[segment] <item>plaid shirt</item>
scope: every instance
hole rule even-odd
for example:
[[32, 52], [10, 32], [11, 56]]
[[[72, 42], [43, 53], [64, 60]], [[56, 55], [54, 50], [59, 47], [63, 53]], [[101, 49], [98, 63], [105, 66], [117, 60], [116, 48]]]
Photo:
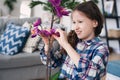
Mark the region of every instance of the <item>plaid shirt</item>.
[[[54, 67], [61, 66], [61, 72], [59, 77], [60, 79], [65, 78], [67, 78], [69, 80], [100, 80], [101, 77], [105, 75], [106, 71], [106, 68], [108, 60], [109, 52], [106, 44], [101, 41], [99, 37], [95, 37], [94, 39], [86, 41], [79, 41], [76, 47], [76, 51], [80, 56], [78, 67], [76, 66], [69, 56], [69, 55], [66, 56], [59, 54], [59, 51], [53, 51], [51, 50], [50, 54], [51, 52], [52, 63], [51, 67], [56, 68]], [[43, 63], [46, 64], [46, 59], [47, 59], [45, 54], [44, 53], [44, 49], [42, 49], [40, 53], [41, 56], [40, 56]]]

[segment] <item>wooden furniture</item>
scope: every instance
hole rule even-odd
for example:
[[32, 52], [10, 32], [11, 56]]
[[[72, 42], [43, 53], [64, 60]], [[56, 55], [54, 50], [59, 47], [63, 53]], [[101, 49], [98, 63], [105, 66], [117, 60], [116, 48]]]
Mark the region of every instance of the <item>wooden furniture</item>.
[[[120, 37], [110, 37], [107, 35], [109, 34], [108, 31], [109, 33], [108, 27], [109, 27], [107, 23], [108, 18], [109, 20], [112, 19], [110, 20], [114, 19], [116, 23], [117, 27], [115, 28], [118, 29], [120, 29], [119, 20], [120, 20], [120, 16], [118, 14], [118, 10], [120, 10], [116, 7], [119, 6], [117, 4], [117, 0], [112, 0], [114, 1], [113, 6], [113, 10], [112, 14], [106, 14], [105, 9], [105, 2], [107, 1], [111, 1], [109, 0], [102, 0], [102, 7], [103, 13], [105, 20], [105, 36], [104, 36], [106, 39], [108, 47], [111, 47], [109, 45], [109, 41], [112, 40], [117, 40], [119, 43], [119, 50], [120, 48]], [[114, 24], [113, 26], [115, 26]], [[114, 34], [113, 32], [112, 34]], [[118, 33], [119, 33], [119, 32], [118, 31]], [[119, 30], [119, 31], [120, 31], [120, 30]]]

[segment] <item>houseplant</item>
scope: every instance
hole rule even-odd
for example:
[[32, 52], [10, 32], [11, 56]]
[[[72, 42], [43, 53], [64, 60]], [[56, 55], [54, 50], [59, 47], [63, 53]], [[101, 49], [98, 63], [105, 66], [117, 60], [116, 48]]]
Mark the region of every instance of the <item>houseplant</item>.
[[[57, 20], [59, 24], [60, 21], [60, 18], [56, 18], [56, 15], [58, 14], [55, 13], [53, 8], [49, 2], [49, 1], [44, 2], [42, 1], [32, 1], [30, 4], [30, 8], [32, 8], [38, 5], [42, 5], [43, 6], [43, 10], [48, 11], [51, 13], [52, 13], [52, 19], [53, 17], [56, 22]], [[61, 0], [60, 5], [66, 9], [69, 9], [70, 12], [78, 3], [79, 5], [79, 2], [75, 0]], [[60, 15], [57, 16], [62, 17]]]
[[[35, 6], [40, 4], [43, 5], [44, 10], [51, 12], [52, 13], [51, 17], [52, 16], [50, 28], [51, 30], [49, 32], [45, 30], [44, 31], [41, 25], [41, 19], [39, 19], [34, 23], [34, 27], [32, 31], [33, 35], [32, 37], [36, 37], [34, 36], [39, 35], [41, 34], [49, 38], [49, 43], [50, 45], [50, 39], [52, 34], [54, 34], [58, 36], [60, 36], [59, 33], [55, 32], [55, 29], [52, 28], [55, 21], [58, 19], [62, 18], [64, 16], [68, 16], [69, 12], [70, 14], [70, 10], [68, 11], [67, 9], [73, 9], [75, 6], [76, 5], [80, 3], [74, 0], [49, 0], [45, 2], [39, 1], [33, 1], [30, 3], [30, 7], [32, 8], [35, 7]], [[50, 80], [51, 70], [52, 69], [48, 68], [48, 63], [52, 64], [51, 63], [51, 61], [50, 54], [48, 54], [47, 57], [47, 71], [46, 69], [47, 73], [47, 80]], [[47, 52], [50, 53], [50, 46], [49, 45], [49, 51]], [[39, 27], [37, 26], [41, 26], [41, 30]], [[56, 16], [58, 17], [55, 17]]]
[[16, 1], [18, 0], [6, 0], [4, 1], [4, 5], [6, 5], [9, 9], [9, 14], [11, 14], [11, 13], [14, 9], [14, 3], [18, 2]]

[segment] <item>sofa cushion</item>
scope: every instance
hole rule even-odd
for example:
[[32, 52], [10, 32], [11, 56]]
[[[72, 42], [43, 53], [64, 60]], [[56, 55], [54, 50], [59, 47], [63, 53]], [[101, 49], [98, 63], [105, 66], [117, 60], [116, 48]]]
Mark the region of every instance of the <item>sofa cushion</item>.
[[39, 55], [40, 51], [35, 51], [34, 53], [30, 54], [24, 53], [26, 52], [21, 52], [18, 54], [13, 56], [5, 55], [0, 54], [0, 70], [14, 68], [18, 68], [22, 67], [20, 68], [25, 67], [39, 65], [43, 65], [41, 62]]
[[28, 28], [15, 25], [16, 24], [9, 23], [7, 26], [6, 30], [5, 31], [1, 36], [0, 46], [1, 46], [0, 52], [1, 54], [12, 55], [16, 54], [22, 50], [23, 46], [24, 46], [26, 41], [28, 37], [30, 32]]
[[28, 38], [28, 39], [22, 51], [29, 53], [32, 53], [37, 49], [39, 41], [40, 41], [40, 37], [38, 36], [34, 38], [31, 38], [31, 34]]
[[[29, 53], [32, 53], [37, 49], [38, 45], [39, 42], [41, 38], [39, 37], [41, 36], [37, 36], [34, 38], [30, 37], [32, 36], [31, 33], [27, 40], [25, 45], [22, 51]], [[30, 29], [31, 29], [30, 26], [31, 28], [31, 23], [25, 22], [22, 26], [26, 27]]]

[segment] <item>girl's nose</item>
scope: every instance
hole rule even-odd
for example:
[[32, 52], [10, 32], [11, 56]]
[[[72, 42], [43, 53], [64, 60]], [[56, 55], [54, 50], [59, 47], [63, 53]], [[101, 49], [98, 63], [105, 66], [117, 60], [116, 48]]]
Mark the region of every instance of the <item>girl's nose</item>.
[[79, 27], [77, 23], [74, 25], [74, 29], [76, 30], [80, 28]]

